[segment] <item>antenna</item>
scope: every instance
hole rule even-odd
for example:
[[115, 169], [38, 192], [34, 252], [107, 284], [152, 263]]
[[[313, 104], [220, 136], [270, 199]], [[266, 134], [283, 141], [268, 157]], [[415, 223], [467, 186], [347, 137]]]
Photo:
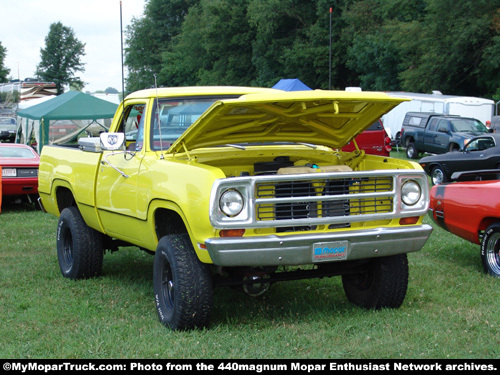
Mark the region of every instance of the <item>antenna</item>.
[[154, 78], [156, 95], [156, 113], [158, 125], [160, 141], [160, 159], [164, 159], [163, 150], [163, 141], [161, 131], [161, 125], [159, 107], [159, 100], [157, 82], [157, 76], [158, 75], [154, 74]]
[[122, 17], [122, 1], [120, 1], [120, 25], [121, 45], [121, 61], [122, 81], [122, 100], [123, 102], [125, 98], [124, 83], [124, 62], [123, 43], [123, 36]]
[[332, 60], [332, 12], [333, 10], [331, 6], [329, 11], [330, 13], [329, 32], [329, 90], [331, 90], [331, 80]]

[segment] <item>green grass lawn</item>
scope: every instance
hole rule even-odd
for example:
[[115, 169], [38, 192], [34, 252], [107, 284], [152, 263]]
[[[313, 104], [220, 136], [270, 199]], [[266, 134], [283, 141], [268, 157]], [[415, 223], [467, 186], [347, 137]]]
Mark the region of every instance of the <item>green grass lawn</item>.
[[392, 359], [411, 358], [432, 358], [491, 359], [500, 357], [500, 280], [483, 274], [479, 256], [479, 247], [437, 228], [422, 251], [409, 254], [410, 278], [407, 296], [401, 308], [392, 310], [368, 311], [349, 304], [344, 294], [340, 278], [275, 283], [266, 294], [258, 298], [252, 298], [229, 288], [216, 288], [211, 327], [188, 332], [170, 332], [159, 323], [154, 305], [152, 279], [153, 257], [132, 247], [104, 255], [103, 276], [95, 279], [72, 281], [61, 276], [57, 260], [55, 240], [57, 218], [21, 205], [3, 205], [0, 217], [0, 317], [0, 358], [222, 358], [282, 358], [286, 359], [321, 358], [329, 359], [376, 358]]

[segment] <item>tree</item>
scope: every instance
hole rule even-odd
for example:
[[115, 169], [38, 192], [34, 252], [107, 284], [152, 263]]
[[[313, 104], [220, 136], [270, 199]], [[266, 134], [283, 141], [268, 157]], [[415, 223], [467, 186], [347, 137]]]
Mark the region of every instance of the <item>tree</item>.
[[192, 6], [185, 17], [180, 34], [174, 38], [174, 44], [170, 51], [165, 52], [163, 56], [164, 63], [161, 76], [164, 83], [170, 85], [248, 85], [255, 75], [255, 70], [252, 64], [252, 42], [255, 36], [254, 30], [250, 27], [247, 17], [247, 8], [248, 0], [201, 0], [198, 5]]
[[6, 68], [4, 65], [4, 60], [6, 56], [7, 49], [6, 48], [2, 46], [1, 41], [0, 44], [0, 83], [5, 82], [7, 82], [7, 77], [10, 73], [10, 69]]
[[68, 84], [73, 88], [82, 89], [85, 83], [79, 77], [75, 77], [76, 72], [85, 72], [84, 63], [81, 62], [81, 57], [85, 55], [84, 49], [85, 45], [76, 38], [73, 30], [69, 27], [64, 26], [61, 22], [50, 24], [50, 29], [45, 41], [45, 48], [41, 50], [41, 61], [38, 65], [36, 71], [38, 78], [44, 81], [51, 81], [55, 83], [57, 87], [57, 93], [60, 94], [64, 92], [63, 85]]
[[[145, 4], [144, 16], [141, 18], [134, 18], [126, 30], [125, 64], [128, 69], [128, 76], [126, 80], [127, 89], [132, 91], [154, 86], [154, 75], [160, 75], [161, 70], [165, 66], [164, 53], [171, 50], [174, 37], [179, 34], [186, 15], [190, 7], [198, 3], [200, 0], [150, 0]], [[163, 85], [167, 83], [159, 77], [158, 85]]]
[[[497, 59], [499, 31], [495, 26], [495, 21], [500, 5], [500, 0], [426, 0], [424, 19], [407, 22], [394, 33], [394, 39], [399, 43], [403, 69], [400, 74], [401, 87], [406, 91], [427, 92], [436, 89], [449, 94], [479, 96], [492, 95], [495, 89], [492, 85], [498, 87], [499, 64]], [[484, 81], [485, 76], [488, 81]]]

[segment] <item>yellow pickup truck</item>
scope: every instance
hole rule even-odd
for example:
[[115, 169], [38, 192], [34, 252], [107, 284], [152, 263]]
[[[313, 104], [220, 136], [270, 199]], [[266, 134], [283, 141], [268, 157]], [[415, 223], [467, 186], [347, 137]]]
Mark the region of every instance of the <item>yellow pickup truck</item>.
[[190, 329], [209, 325], [213, 301], [213, 288], [221, 286], [237, 287], [256, 297], [278, 281], [341, 275], [346, 297], [355, 304], [367, 308], [399, 307], [404, 302], [408, 281], [407, 253], [421, 250], [433, 229], [422, 222], [429, 205], [428, 179], [420, 166], [414, 162], [365, 154], [361, 149], [342, 153], [341, 148], [388, 111], [404, 100], [373, 92], [314, 91], [288, 92], [272, 89], [244, 87], [187, 87], [149, 89], [129, 94], [119, 107], [109, 131], [93, 138], [80, 138], [77, 147], [44, 146], [39, 171], [39, 194], [45, 211], [59, 217], [57, 232], [57, 253], [62, 275], [75, 280], [100, 275], [105, 251], [133, 245], [154, 255], [153, 278], [155, 301], [160, 322], [174, 330]]

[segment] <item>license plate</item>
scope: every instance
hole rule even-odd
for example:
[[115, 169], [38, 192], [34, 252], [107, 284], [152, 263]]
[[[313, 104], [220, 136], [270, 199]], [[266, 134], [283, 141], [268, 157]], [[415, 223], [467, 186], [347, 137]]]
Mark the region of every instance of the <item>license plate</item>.
[[16, 169], [14, 168], [3, 168], [2, 171], [2, 177], [16, 177]]
[[335, 241], [333, 242], [322, 242], [313, 244], [312, 251], [312, 258], [313, 262], [332, 261], [343, 260], [347, 259], [348, 254], [349, 250], [349, 241]]

